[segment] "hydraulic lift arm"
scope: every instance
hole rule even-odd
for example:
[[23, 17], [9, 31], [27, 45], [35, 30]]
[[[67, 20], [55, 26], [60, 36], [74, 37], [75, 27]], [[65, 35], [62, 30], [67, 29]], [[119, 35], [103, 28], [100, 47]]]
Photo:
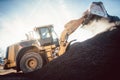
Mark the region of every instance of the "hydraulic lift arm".
[[98, 16], [107, 18], [108, 15], [104, 7], [102, 2], [94, 2], [90, 5], [89, 9], [84, 12], [82, 17], [78, 19], [72, 20], [65, 25], [65, 28], [62, 33], [60, 39], [60, 49], [58, 55], [62, 55], [66, 50], [68, 46], [71, 42], [67, 42], [67, 40], [70, 34], [72, 34], [82, 23], [84, 25], [87, 21], [87, 24], [90, 20], [92, 16], [93, 15], [97, 15]]

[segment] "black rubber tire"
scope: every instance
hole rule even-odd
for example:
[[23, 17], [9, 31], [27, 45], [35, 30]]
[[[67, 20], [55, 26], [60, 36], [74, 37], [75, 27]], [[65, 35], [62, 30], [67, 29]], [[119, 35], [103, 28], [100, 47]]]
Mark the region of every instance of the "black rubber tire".
[[25, 53], [22, 57], [20, 61], [20, 68], [22, 72], [23, 70], [23, 73], [26, 73], [31, 72], [35, 70], [40, 69], [43, 65], [43, 60], [41, 56], [40, 55], [40, 54], [33, 52], [27, 52], [29, 53]]

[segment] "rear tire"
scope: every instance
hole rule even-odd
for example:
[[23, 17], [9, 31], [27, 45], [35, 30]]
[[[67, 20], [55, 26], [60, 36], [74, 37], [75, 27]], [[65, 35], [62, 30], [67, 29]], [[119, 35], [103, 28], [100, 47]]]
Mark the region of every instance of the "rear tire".
[[43, 60], [41, 56], [37, 53], [33, 52], [27, 52], [29, 53], [25, 53], [22, 57], [20, 61], [20, 68], [22, 72], [23, 70], [23, 73], [26, 73], [34, 71], [41, 68], [43, 65]]

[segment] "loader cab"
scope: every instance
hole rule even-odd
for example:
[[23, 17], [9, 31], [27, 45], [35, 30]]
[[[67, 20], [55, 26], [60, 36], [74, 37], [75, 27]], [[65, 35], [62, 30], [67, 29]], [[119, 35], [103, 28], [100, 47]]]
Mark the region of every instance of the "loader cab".
[[44, 26], [35, 28], [35, 30], [39, 35], [40, 38], [39, 41], [42, 47], [43, 46], [54, 45], [54, 43], [57, 47], [59, 44], [58, 37], [57, 36], [52, 25], [46, 25], [48, 26]]

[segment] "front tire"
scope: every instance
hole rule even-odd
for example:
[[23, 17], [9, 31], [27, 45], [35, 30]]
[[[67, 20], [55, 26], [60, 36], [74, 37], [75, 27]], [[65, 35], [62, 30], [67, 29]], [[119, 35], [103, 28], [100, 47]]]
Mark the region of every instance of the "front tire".
[[23, 73], [26, 73], [31, 72], [35, 70], [40, 69], [43, 65], [43, 60], [41, 56], [37, 53], [33, 52], [27, 52], [29, 53], [25, 53], [22, 57], [20, 61], [20, 68], [22, 72], [23, 70]]

